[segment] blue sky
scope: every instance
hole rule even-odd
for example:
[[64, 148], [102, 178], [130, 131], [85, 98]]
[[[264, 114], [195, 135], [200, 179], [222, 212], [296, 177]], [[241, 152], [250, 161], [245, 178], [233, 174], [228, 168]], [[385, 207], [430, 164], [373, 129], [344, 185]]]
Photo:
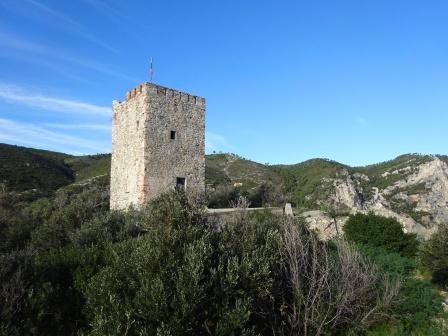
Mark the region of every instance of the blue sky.
[[262, 163], [294, 163], [316, 157], [330, 158], [350, 165], [362, 165], [390, 159], [400, 154], [412, 152], [439, 154], [448, 154], [448, 1], [381, 0], [275, 1], [196, 1], [78, 0], [70, 1], [48, 0], [0, 0], [0, 142], [80, 154], [110, 151], [111, 101], [123, 98], [127, 90], [148, 79], [149, 58], [154, 57], [154, 82], [205, 97], [207, 101], [207, 152], [217, 151], [232, 152]]

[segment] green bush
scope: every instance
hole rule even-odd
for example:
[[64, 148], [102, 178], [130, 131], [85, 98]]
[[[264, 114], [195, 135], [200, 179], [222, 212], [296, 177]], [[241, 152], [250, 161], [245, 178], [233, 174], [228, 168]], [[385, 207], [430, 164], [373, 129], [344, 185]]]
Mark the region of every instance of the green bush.
[[[176, 206], [168, 196], [155, 201], [157, 210], [147, 224], [148, 232], [143, 236], [111, 246], [109, 263], [94, 276], [85, 291], [87, 306], [91, 315], [94, 334], [120, 335], [125, 333], [129, 335], [152, 334], [204, 334], [209, 333], [226, 335], [234, 333], [246, 334], [256, 330], [260, 333], [265, 326], [261, 323], [255, 323], [263, 312], [272, 316], [276, 314], [272, 306], [273, 267], [279, 261], [278, 228], [271, 224], [257, 225], [249, 221], [243, 225], [226, 225], [221, 232], [210, 230], [196, 221], [202, 217], [193, 210], [185, 212], [182, 206]], [[174, 209], [174, 216], [166, 216], [167, 208]]]
[[439, 316], [443, 311], [442, 304], [442, 298], [438, 292], [429, 282], [410, 278], [403, 285], [400, 292], [400, 300], [394, 311], [395, 318], [401, 322], [407, 331], [411, 331], [420, 328], [428, 327], [432, 325], [435, 317]]
[[418, 242], [415, 234], [408, 234], [403, 232], [401, 225], [396, 219], [379, 216], [370, 213], [368, 214], [359, 214], [351, 215], [344, 227], [344, 232], [347, 239], [356, 243], [375, 247], [379, 247], [390, 252], [395, 252], [407, 257], [412, 257], [416, 255], [418, 247]]
[[421, 258], [422, 265], [428, 269], [431, 273], [433, 282], [445, 287], [448, 287], [448, 224], [440, 225], [437, 232], [432, 235], [424, 244], [422, 249]]
[[102, 183], [96, 183], [84, 188], [77, 186], [58, 191], [51, 205], [50, 211], [45, 207], [33, 209], [35, 216], [42, 218], [42, 223], [31, 233], [31, 245], [39, 250], [46, 251], [52, 249], [58, 249], [71, 243], [71, 234], [80, 228], [93, 218], [109, 211], [109, 200], [108, 187]]
[[209, 208], [227, 208], [231, 206], [231, 203], [237, 201], [238, 197], [242, 195], [241, 190], [232, 186], [220, 185], [214, 189], [207, 192], [207, 199]]
[[398, 253], [394, 252], [390, 252], [382, 248], [365, 245], [359, 246], [360, 251], [372, 261], [378, 267], [378, 271], [383, 274], [387, 274], [395, 278], [404, 278], [410, 276], [415, 269], [417, 264], [414, 258], [404, 257]]

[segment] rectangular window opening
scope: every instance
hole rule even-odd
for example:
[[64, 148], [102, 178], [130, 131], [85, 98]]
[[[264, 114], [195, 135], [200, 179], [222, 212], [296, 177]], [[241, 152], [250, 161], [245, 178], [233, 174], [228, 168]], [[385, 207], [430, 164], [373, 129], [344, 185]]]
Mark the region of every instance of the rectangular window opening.
[[175, 186], [176, 191], [178, 191], [185, 190], [186, 186], [186, 179], [183, 177], [177, 177], [176, 180], [176, 188]]
[[170, 139], [172, 140], [176, 139], [176, 131], [171, 131], [170, 134]]

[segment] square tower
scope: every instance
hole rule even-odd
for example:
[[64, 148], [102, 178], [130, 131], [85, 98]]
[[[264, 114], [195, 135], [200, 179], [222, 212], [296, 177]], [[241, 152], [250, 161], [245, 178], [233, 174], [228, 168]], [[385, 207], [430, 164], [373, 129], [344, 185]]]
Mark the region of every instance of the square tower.
[[139, 206], [169, 190], [184, 189], [187, 194], [204, 194], [205, 187], [205, 99], [150, 83], [144, 83], [127, 92], [125, 102], [113, 101], [112, 130], [111, 191], [110, 200], [110, 209], [127, 209], [130, 205]]

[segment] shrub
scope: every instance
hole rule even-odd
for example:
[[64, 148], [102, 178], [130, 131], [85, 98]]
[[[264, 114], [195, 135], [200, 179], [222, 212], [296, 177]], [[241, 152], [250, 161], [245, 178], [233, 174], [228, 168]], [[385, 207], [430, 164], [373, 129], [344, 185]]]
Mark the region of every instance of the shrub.
[[281, 205], [285, 202], [285, 198], [282, 193], [281, 186], [275, 185], [271, 182], [264, 182], [248, 194], [249, 201], [252, 207], [257, 207], [270, 206]]
[[343, 240], [336, 241], [333, 250], [324, 242], [320, 241], [302, 225], [289, 224], [285, 226], [283, 241], [286, 264], [286, 277], [292, 291], [291, 296], [293, 300], [288, 318], [290, 334], [319, 335], [326, 333], [354, 329], [359, 331], [366, 328], [370, 325], [382, 320], [396, 297], [399, 287], [399, 283], [380, 276], [373, 264], [359, 253], [354, 246]]
[[[72, 189], [60, 190], [53, 201], [52, 208], [49, 212], [41, 215], [42, 223], [31, 233], [31, 242], [32, 246], [41, 251], [47, 251], [51, 249], [58, 249], [71, 243], [70, 237], [73, 232], [80, 229], [84, 224], [96, 216], [109, 211], [109, 202], [108, 189], [98, 181], [98, 184], [93, 184], [83, 188], [76, 186], [71, 186]], [[44, 207], [42, 211], [47, 212], [48, 210]]]
[[437, 232], [432, 235], [424, 244], [422, 250], [421, 259], [422, 265], [432, 272], [432, 278], [433, 282], [445, 287], [448, 287], [448, 224], [444, 225], [440, 225]]
[[27, 333], [34, 328], [35, 324], [29, 321], [35, 316], [35, 312], [32, 306], [33, 292], [32, 288], [33, 268], [32, 266], [34, 253], [30, 250], [23, 250], [0, 255], [0, 335], [21, 335]]
[[208, 207], [211, 208], [228, 208], [232, 202], [236, 200], [241, 194], [241, 190], [232, 186], [225, 185], [221, 185], [216, 187], [216, 189], [210, 190], [207, 191]]
[[383, 274], [387, 274], [394, 278], [405, 278], [411, 275], [411, 273], [415, 270], [416, 266], [416, 261], [412, 258], [404, 257], [398, 253], [394, 252], [390, 252], [382, 248], [369, 246], [370, 245], [359, 245], [360, 252], [364, 254], [367, 257], [378, 267], [378, 271]]
[[400, 291], [400, 299], [393, 312], [395, 316], [404, 326], [405, 330], [409, 332], [418, 328], [430, 327], [435, 322], [434, 319], [443, 312], [442, 304], [442, 298], [438, 292], [429, 282], [411, 278], [409, 278], [402, 287]]
[[416, 254], [418, 246], [418, 242], [415, 234], [408, 234], [403, 232], [401, 225], [396, 219], [379, 216], [370, 213], [368, 214], [359, 214], [351, 215], [344, 227], [344, 232], [347, 239], [356, 243], [382, 248], [390, 252], [395, 252], [407, 257], [412, 257]]
[[[165, 196], [149, 205], [155, 212], [146, 224], [148, 231], [145, 235], [111, 246], [109, 261], [89, 283], [85, 290], [87, 305], [91, 315], [94, 334], [122, 335], [159, 334], [248, 334], [254, 332], [262, 333], [265, 328], [273, 328], [269, 324], [278, 313], [274, 308], [272, 294], [274, 268], [279, 262], [279, 233], [275, 223], [268, 221], [261, 225], [251, 221], [245, 214], [235, 223], [230, 223], [219, 231], [203, 226], [201, 215], [193, 208], [188, 211], [180, 204], [174, 204], [171, 196]], [[170, 215], [165, 214], [171, 209], [175, 211]], [[262, 316], [270, 316], [267, 321]]]

